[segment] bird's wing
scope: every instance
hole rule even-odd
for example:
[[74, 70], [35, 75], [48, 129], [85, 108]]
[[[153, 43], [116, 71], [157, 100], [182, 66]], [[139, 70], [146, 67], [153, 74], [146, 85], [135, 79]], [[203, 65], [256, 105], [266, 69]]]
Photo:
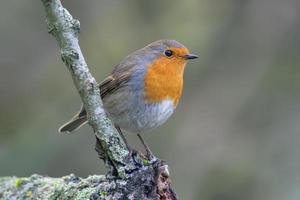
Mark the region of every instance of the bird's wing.
[[106, 78], [104, 81], [99, 84], [100, 91], [101, 97], [102, 98], [103, 98], [108, 94], [118, 89], [123, 86], [126, 82], [128, 82], [131, 76], [131, 72], [129, 70], [128, 72], [116, 73], [114, 73]]
[[[131, 72], [124, 72], [120, 73], [114, 73], [102, 81], [99, 85], [101, 98], [103, 99], [106, 95], [116, 90], [121, 87], [129, 80], [131, 76]], [[86, 117], [86, 112], [84, 107], [82, 104], [80, 111], [71, 119], [78, 119], [76, 118]]]

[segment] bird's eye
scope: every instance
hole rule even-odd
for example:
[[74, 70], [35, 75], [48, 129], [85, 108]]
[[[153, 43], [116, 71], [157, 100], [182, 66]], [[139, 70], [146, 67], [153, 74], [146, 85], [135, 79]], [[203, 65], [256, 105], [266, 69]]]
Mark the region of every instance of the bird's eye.
[[169, 50], [165, 50], [164, 54], [168, 57], [171, 57], [173, 55], [173, 51], [168, 49]]

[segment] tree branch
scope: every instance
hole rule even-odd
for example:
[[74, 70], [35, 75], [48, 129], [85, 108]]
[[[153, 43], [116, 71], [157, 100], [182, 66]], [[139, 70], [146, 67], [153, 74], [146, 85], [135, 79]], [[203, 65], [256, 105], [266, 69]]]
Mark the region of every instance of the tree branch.
[[65, 8], [63, 8], [59, 0], [42, 0], [46, 13], [48, 26], [48, 30], [56, 39], [60, 48], [61, 56], [63, 61], [68, 68], [72, 76], [75, 85], [80, 95], [88, 115], [88, 121], [94, 131], [96, 136], [99, 140], [104, 152], [105, 160], [111, 163], [107, 166], [113, 166], [119, 176], [126, 175], [125, 171], [132, 170], [135, 168], [134, 162], [130, 156], [125, 144], [106, 115], [102, 107], [102, 103], [99, 88], [97, 83], [90, 73], [78, 43], [78, 35], [80, 28], [80, 24], [78, 20], [74, 19]]

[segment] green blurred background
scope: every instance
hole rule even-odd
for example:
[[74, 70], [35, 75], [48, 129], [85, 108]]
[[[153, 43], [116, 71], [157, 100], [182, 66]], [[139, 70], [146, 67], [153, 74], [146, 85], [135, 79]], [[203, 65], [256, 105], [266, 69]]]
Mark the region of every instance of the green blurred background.
[[[148, 0], [70, 0], [62, 2], [81, 23], [80, 43], [92, 73], [100, 82], [122, 58], [131, 52], [155, 40], [165, 38], [175, 39], [186, 45], [192, 52], [200, 55], [200, 59], [190, 62], [185, 72], [185, 84], [183, 97], [176, 112], [166, 124], [144, 136], [155, 154], [169, 163], [173, 182], [181, 199], [192, 200], [300, 200], [300, 90], [300, 0], [176, 0], [170, 1]], [[11, 0], [1, 2], [0, 15], [0, 176], [28, 176], [35, 173], [57, 177], [72, 173], [84, 177], [93, 174], [104, 174], [104, 164], [98, 159], [94, 149], [95, 140], [91, 129], [87, 126], [79, 130], [77, 134], [61, 135], [57, 132], [58, 127], [76, 112], [81, 103], [68, 71], [61, 61], [56, 41], [46, 32], [45, 15], [41, 2], [31, 0], [23, 1]], [[135, 135], [128, 135], [128, 141], [138, 148], [142, 149]]]

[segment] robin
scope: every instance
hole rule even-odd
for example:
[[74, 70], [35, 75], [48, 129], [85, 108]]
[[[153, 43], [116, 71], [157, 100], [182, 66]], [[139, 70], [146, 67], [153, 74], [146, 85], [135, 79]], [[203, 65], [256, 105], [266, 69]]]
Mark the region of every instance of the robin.
[[[128, 144], [121, 130], [133, 133], [136, 133], [143, 144], [148, 154], [152, 155], [151, 151], [145, 143], [140, 134], [141, 133], [157, 127], [163, 124], [173, 113], [178, 104], [182, 93], [183, 83], [183, 76], [185, 67], [188, 60], [198, 58], [198, 56], [189, 53], [189, 50], [182, 44], [174, 40], [158, 40], [136, 51], [129, 55], [115, 67], [111, 74], [99, 85], [104, 108], [108, 116], [112, 121], [128, 147]], [[81, 110], [68, 122], [60, 127], [59, 132], [71, 132], [76, 130], [87, 122], [87, 114], [83, 106]]]

